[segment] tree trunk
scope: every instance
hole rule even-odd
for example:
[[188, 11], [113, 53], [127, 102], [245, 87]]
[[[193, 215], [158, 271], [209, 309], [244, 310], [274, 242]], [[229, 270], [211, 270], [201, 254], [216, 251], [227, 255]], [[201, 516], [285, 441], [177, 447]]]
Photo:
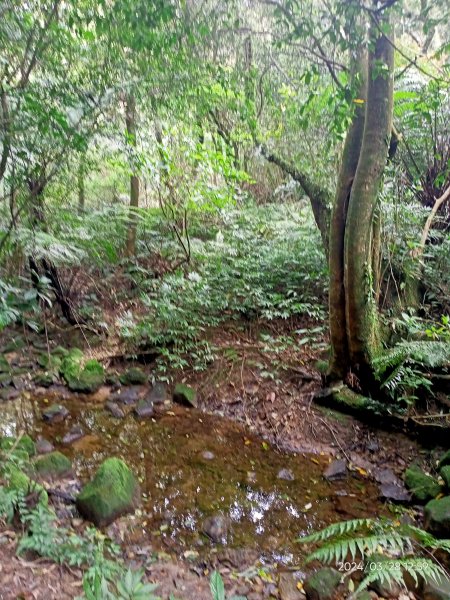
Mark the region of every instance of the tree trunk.
[[[133, 172], [130, 178], [130, 212], [126, 243], [125, 254], [128, 257], [135, 256], [136, 250], [137, 215], [135, 209], [139, 208], [139, 177]], [[130, 93], [126, 99], [126, 122], [127, 138], [133, 153], [136, 146], [136, 106], [135, 97]], [[132, 155], [132, 170], [135, 171], [134, 159]]]
[[332, 353], [328, 377], [331, 381], [344, 379], [349, 365], [349, 358], [346, 328], [346, 319], [344, 277], [344, 240], [349, 199], [360, 155], [364, 129], [368, 79], [368, 59], [367, 52], [365, 48], [355, 59], [355, 63], [353, 75], [356, 85], [355, 110], [352, 122], [345, 141], [336, 194], [331, 216], [329, 250], [330, 285], [329, 294], [330, 333], [332, 349]]
[[349, 356], [352, 370], [357, 373], [363, 385], [372, 381], [372, 357], [379, 344], [378, 312], [375, 300], [374, 281], [372, 267], [372, 244], [374, 223], [377, 207], [378, 193], [387, 158], [390, 134], [392, 126], [393, 92], [393, 72], [394, 54], [393, 45], [382, 31], [389, 24], [387, 18], [382, 17], [380, 22], [371, 25], [371, 49], [369, 55], [369, 76], [364, 133], [359, 161], [350, 195], [345, 235], [344, 260], [344, 279], [346, 306], [346, 322]]

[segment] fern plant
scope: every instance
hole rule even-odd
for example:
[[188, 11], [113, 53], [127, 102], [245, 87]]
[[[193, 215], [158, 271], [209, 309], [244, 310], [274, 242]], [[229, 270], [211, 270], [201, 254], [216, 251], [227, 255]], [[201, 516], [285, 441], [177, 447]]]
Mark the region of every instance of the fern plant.
[[[405, 586], [404, 575], [409, 574], [418, 586], [420, 580], [439, 582], [442, 578], [448, 578], [448, 574], [444, 568], [432, 555], [432, 551], [440, 549], [450, 553], [450, 540], [439, 540], [419, 528], [396, 521], [372, 519], [357, 519], [335, 523], [310, 535], [296, 540], [303, 544], [319, 544], [319, 547], [308, 555], [306, 562], [317, 560], [323, 563], [339, 565], [345, 562], [360, 560], [364, 577], [356, 591], [356, 594], [376, 581], [388, 585], [395, 582]], [[432, 558], [417, 556], [423, 550]]]
[[418, 398], [416, 393], [420, 388], [430, 391], [432, 387], [431, 376], [432, 370], [437, 368], [446, 369], [450, 368], [450, 343], [446, 341], [403, 341], [374, 359], [373, 363], [377, 377], [393, 399], [405, 399], [408, 403]]

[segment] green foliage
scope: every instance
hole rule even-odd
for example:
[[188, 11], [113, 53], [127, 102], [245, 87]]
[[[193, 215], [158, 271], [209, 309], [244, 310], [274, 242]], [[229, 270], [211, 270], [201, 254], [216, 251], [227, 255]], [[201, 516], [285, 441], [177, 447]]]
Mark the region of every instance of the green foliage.
[[[212, 595], [212, 600], [226, 600], [225, 589], [223, 579], [218, 571], [214, 571], [210, 578], [210, 587]], [[233, 595], [235, 596], [230, 596], [228, 600], [246, 600], [246, 598], [241, 596], [237, 596]]]
[[[363, 590], [372, 582], [377, 581], [388, 584], [394, 581], [404, 585], [404, 576], [407, 572], [417, 584], [420, 579], [437, 582], [442, 577], [447, 577], [447, 573], [438, 561], [428, 557], [432, 550], [439, 549], [450, 552], [450, 540], [441, 540], [416, 527], [388, 520], [372, 519], [357, 519], [355, 520], [338, 522], [310, 535], [296, 540], [303, 544], [320, 544], [320, 547], [308, 555], [307, 562], [318, 560], [324, 563], [337, 563], [348, 560], [365, 560], [364, 577], [356, 592]], [[418, 556], [423, 550], [428, 550], [424, 557]]]
[[447, 369], [450, 364], [450, 344], [446, 341], [404, 341], [399, 343], [395, 347], [384, 352], [374, 359], [374, 365], [377, 376], [393, 399], [402, 399], [410, 402], [417, 399], [417, 393], [419, 389], [430, 391], [432, 387], [431, 377], [433, 368]]
[[160, 368], [184, 368], [191, 364], [196, 369], [202, 369], [213, 359], [214, 351], [209, 342], [208, 330], [226, 321], [245, 319], [252, 320], [292, 319], [300, 315], [307, 315], [315, 319], [324, 318], [323, 299], [326, 267], [317, 234], [311, 235], [311, 214], [298, 203], [287, 206], [267, 205], [263, 208], [246, 208], [240, 211], [224, 211], [220, 220], [215, 222], [213, 231], [197, 225], [197, 238], [192, 239], [192, 267], [187, 276], [181, 271], [168, 275], [162, 280], [152, 280], [142, 283], [146, 290], [142, 298], [148, 313], [137, 323], [131, 313], [122, 316], [121, 323], [122, 335], [139, 346], [158, 349], [161, 353]]
[[143, 571], [134, 571], [128, 569], [122, 571], [119, 576], [114, 577], [112, 582], [107, 579], [102, 573], [97, 573], [92, 580], [85, 576], [83, 583], [83, 588], [85, 600], [159, 600], [161, 599], [153, 594], [159, 585], [146, 583], [142, 581], [143, 575]]

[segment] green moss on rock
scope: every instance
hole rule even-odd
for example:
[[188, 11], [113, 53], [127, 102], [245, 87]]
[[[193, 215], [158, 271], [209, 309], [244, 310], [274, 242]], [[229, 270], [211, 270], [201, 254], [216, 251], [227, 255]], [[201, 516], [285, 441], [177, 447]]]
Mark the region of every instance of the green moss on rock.
[[450, 450], [448, 450], [441, 458], [439, 462], [439, 469], [440, 469], [445, 466], [450, 466]]
[[336, 597], [336, 592], [341, 580], [341, 576], [339, 572], [332, 568], [328, 567], [324, 567], [315, 572], [315, 573], [306, 580], [304, 587], [306, 594], [308, 600], [332, 600]]
[[425, 529], [435, 535], [436, 537], [445, 538], [450, 536], [450, 495], [442, 498], [432, 500], [425, 506], [424, 517], [424, 521]]
[[119, 378], [120, 382], [124, 385], [144, 385], [147, 381], [147, 376], [142, 369], [136, 367], [132, 367], [123, 373]]
[[58, 451], [55, 451], [36, 458], [33, 463], [34, 468], [37, 474], [38, 475], [43, 478], [54, 478], [61, 477], [69, 473], [72, 468], [71, 462], [65, 455]]
[[3, 354], [0, 354], [0, 373], [3, 374], [10, 373], [10, 366], [7, 360]]
[[46, 506], [48, 505], [48, 495], [42, 485], [33, 480], [22, 470], [10, 464], [5, 475], [8, 482], [8, 489], [10, 489], [22, 492], [27, 495], [36, 492], [39, 496], [39, 502]]
[[104, 382], [105, 376], [103, 366], [97, 361], [92, 359], [85, 362], [81, 350], [75, 348], [70, 350], [61, 362], [60, 371], [68, 386], [71, 391], [86, 393], [91, 393], [97, 391]]
[[28, 457], [33, 457], [36, 453], [36, 448], [34, 442], [29, 435], [25, 434], [17, 442], [17, 438], [11, 437], [5, 437], [1, 438], [0, 443], [0, 448], [5, 451], [8, 451], [15, 446], [15, 451], [17, 450], [25, 452]]
[[426, 474], [416, 465], [412, 465], [405, 471], [404, 478], [406, 487], [411, 491], [413, 498], [419, 502], [426, 502], [436, 497], [440, 493], [441, 489], [439, 483], [431, 476]]
[[185, 384], [180, 383], [176, 385], [173, 395], [174, 402], [181, 404], [185, 406], [197, 408], [197, 398], [196, 391], [191, 387]]
[[140, 499], [140, 492], [138, 483], [134, 475], [125, 462], [118, 458], [109, 458], [103, 462], [95, 475], [93, 480], [86, 485], [77, 498], [76, 502], [79, 513], [99, 527], [108, 525], [121, 515], [131, 512], [138, 506]]

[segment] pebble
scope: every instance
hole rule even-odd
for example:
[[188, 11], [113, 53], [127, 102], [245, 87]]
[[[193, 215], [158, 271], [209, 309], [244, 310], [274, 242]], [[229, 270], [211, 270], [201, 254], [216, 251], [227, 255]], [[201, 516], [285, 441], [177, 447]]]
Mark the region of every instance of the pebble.
[[283, 468], [278, 471], [277, 478], [282, 480], [291, 481], [295, 480], [295, 478], [294, 473], [289, 469]]
[[215, 457], [214, 453], [210, 451], [206, 450], [202, 452], [202, 457], [206, 460], [213, 460]]
[[337, 479], [345, 476], [347, 472], [347, 465], [346, 460], [342, 459], [332, 461], [324, 472], [324, 477], [329, 480]]
[[74, 425], [64, 436], [62, 439], [62, 443], [65, 445], [70, 445], [76, 441], [80, 439], [86, 435], [83, 429], [80, 425]]
[[45, 410], [43, 411], [42, 416], [43, 420], [52, 423], [58, 423], [63, 421], [69, 416], [69, 412], [67, 408], [61, 405], [57, 404], [53, 404]]
[[51, 452], [55, 449], [54, 448], [53, 444], [49, 441], [41, 437], [37, 439], [36, 444], [36, 450], [37, 454], [46, 454]]
[[125, 417], [125, 413], [121, 407], [115, 402], [111, 400], [108, 400], [105, 404], [105, 409], [109, 411], [112, 416], [116, 418], [123, 418]]

